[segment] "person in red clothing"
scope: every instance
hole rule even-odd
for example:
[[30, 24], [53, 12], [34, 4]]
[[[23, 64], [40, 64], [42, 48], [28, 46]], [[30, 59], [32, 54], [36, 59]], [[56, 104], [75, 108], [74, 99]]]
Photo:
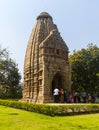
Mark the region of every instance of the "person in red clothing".
[[64, 90], [65, 89], [61, 88], [60, 93], [60, 103], [64, 103]]

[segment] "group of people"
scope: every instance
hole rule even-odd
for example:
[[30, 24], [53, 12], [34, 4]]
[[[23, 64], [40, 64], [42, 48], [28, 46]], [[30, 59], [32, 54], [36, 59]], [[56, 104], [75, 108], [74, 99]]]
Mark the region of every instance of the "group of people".
[[57, 103], [61, 103], [68, 102], [68, 91], [66, 89], [62, 89], [61, 87], [60, 91], [58, 88], [56, 88], [53, 90], [54, 102]]
[[61, 89], [56, 88], [53, 90], [54, 102], [57, 103], [95, 103], [98, 98], [99, 100], [99, 95], [98, 94], [94, 95], [90, 94], [92, 93], [83, 92], [79, 92], [75, 91], [77, 92], [71, 92], [73, 91], [68, 92], [67, 89], [65, 89], [61, 88]]

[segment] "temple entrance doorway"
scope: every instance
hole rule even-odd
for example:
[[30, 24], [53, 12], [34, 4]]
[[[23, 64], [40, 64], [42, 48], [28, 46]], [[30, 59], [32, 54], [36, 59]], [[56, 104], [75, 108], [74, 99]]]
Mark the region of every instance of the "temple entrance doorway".
[[62, 87], [62, 77], [58, 72], [54, 77], [52, 81], [52, 93], [53, 95], [53, 91], [55, 88], [56, 87], [60, 90]]

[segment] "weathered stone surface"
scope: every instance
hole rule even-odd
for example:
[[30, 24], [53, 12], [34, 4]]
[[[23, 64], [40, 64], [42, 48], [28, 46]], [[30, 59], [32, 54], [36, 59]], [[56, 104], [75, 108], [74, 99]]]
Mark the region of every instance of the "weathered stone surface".
[[56, 25], [53, 23], [53, 19], [52, 18], [48, 13], [44, 12], [37, 17], [37, 21], [35, 26], [32, 31], [28, 44], [25, 57], [24, 68], [24, 81], [23, 96], [23, 100], [26, 101], [38, 103], [46, 103], [53, 102], [53, 96], [52, 92], [55, 87], [61, 88], [65, 88], [69, 90], [70, 90], [70, 68], [68, 60], [68, 48], [66, 44], [61, 37]]

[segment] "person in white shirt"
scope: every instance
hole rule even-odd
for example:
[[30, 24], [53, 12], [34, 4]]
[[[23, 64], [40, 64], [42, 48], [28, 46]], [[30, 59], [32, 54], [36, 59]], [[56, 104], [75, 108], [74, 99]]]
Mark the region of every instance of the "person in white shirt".
[[59, 103], [59, 89], [57, 88], [55, 88], [53, 92], [54, 97], [54, 101], [55, 103]]

